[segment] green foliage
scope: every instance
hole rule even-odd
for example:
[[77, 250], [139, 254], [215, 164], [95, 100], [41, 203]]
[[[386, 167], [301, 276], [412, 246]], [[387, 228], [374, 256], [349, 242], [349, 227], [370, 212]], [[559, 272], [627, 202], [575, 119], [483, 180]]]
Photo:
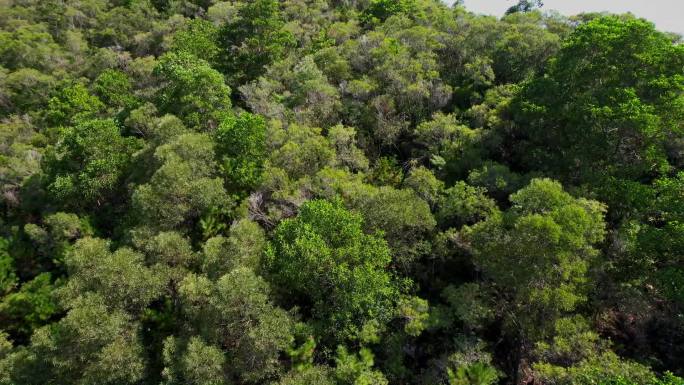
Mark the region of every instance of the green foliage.
[[295, 45], [294, 38], [291, 33], [284, 29], [284, 22], [280, 14], [279, 2], [275, 0], [257, 0], [243, 3], [234, 19], [224, 25], [219, 34], [219, 46], [223, 49], [219, 60], [222, 71], [231, 79], [230, 84], [234, 86], [240, 85], [255, 79], [264, 72], [265, 66], [284, 55], [288, 48]]
[[382, 230], [384, 236], [391, 250], [394, 264], [404, 269], [409, 269], [412, 262], [429, 251], [430, 244], [423, 240], [434, 228], [436, 223], [430, 211], [429, 205], [417, 196], [413, 191], [407, 189], [399, 190], [384, 185], [358, 202], [357, 207], [364, 213], [365, 223], [365, 228], [369, 231], [376, 229]]
[[331, 371], [326, 367], [316, 366], [314, 367], [305, 369], [301, 371], [293, 371], [284, 376], [277, 384], [280, 385], [332, 385], [336, 383], [331, 378], [329, 372]]
[[369, 5], [364, 9], [360, 20], [367, 24], [376, 24], [384, 21], [391, 16], [408, 12], [411, 8], [413, 1], [411, 0], [371, 0]]
[[449, 370], [448, 375], [449, 385], [492, 385], [498, 380], [499, 376], [497, 370], [488, 365], [480, 362], [476, 362], [466, 366], [460, 366], [455, 372], [450, 370]]
[[35, 185], [35, 175], [41, 171], [41, 156], [45, 142], [45, 136], [38, 133], [27, 117], [21, 118], [17, 115], [0, 122], [0, 172], [3, 176], [0, 186], [2, 193], [0, 200], [3, 206], [2, 213], [7, 216], [7, 219], [16, 214], [20, 207], [30, 205], [32, 201], [43, 198], [41, 191], [34, 194], [21, 194], [22, 186], [31, 182]]
[[648, 384], [657, 383], [654, 374], [646, 367], [637, 363], [622, 360], [616, 355], [609, 351], [595, 357], [592, 357], [568, 368], [550, 366], [545, 364], [540, 364], [535, 367], [541, 380], [552, 384], [579, 384], [583, 385], [598, 384]]
[[123, 109], [131, 109], [135, 107], [138, 102], [137, 98], [133, 93], [133, 86], [130, 78], [123, 72], [116, 70], [109, 69], [101, 73], [95, 80], [93, 87], [95, 94], [108, 106]]
[[188, 127], [203, 130], [211, 130], [215, 129], [223, 114], [231, 107], [230, 95], [231, 89], [224, 83], [222, 75], [212, 68], [206, 61], [182, 50], [181, 52], [170, 52], [162, 56], [154, 70], [155, 75], [160, 79], [162, 85], [157, 94], [158, 103], [161, 112], [174, 114], [181, 118]]
[[336, 364], [335, 372], [335, 376], [340, 384], [349, 385], [387, 385], [388, 382], [380, 371], [373, 370], [374, 360], [373, 353], [367, 349], [361, 349], [358, 354], [349, 353], [344, 346], [338, 346], [337, 353], [335, 360]]
[[[0, 64], [8, 69], [27, 68], [44, 69], [48, 70], [54, 65], [55, 61], [61, 59], [60, 48], [55, 42], [53, 38], [48, 31], [47, 25], [43, 23], [29, 23], [17, 20], [8, 28], [3, 28], [0, 34]], [[4, 9], [8, 5], [3, 5]]]
[[173, 35], [170, 50], [178, 52], [186, 52], [204, 60], [210, 63], [214, 63], [215, 59], [219, 53], [219, 48], [217, 44], [219, 29], [212, 23], [203, 19], [196, 18], [191, 20]]
[[444, 183], [436, 177], [432, 171], [424, 167], [420, 166], [411, 170], [409, 174], [403, 182], [403, 185], [413, 190], [419, 197], [425, 201], [432, 207], [436, 205], [444, 188]]
[[354, 128], [341, 125], [336, 125], [328, 130], [327, 138], [335, 150], [338, 163], [342, 166], [354, 171], [366, 171], [368, 168], [368, 160], [362, 150], [356, 146], [356, 131]]
[[266, 123], [262, 117], [247, 113], [243, 113], [238, 116], [229, 116], [222, 121], [215, 134], [216, 147], [215, 151], [220, 162], [222, 170], [226, 177], [229, 190], [237, 192], [249, 191], [259, 184], [263, 170], [263, 164], [266, 158]]
[[546, 25], [541, 13], [537, 12], [510, 14], [502, 20], [508, 22], [507, 28], [501, 39], [497, 44], [492, 65], [497, 83], [518, 83], [529, 77], [541, 72], [552, 54], [556, 53], [560, 47], [560, 36]]
[[59, 384], [135, 384], [144, 376], [144, 360], [142, 356], [142, 347], [137, 339], [137, 327], [124, 312], [108, 308], [104, 303], [104, 299], [95, 295], [87, 294], [75, 302], [65, 317], [58, 322], [44, 327], [34, 333], [30, 345], [9, 356], [9, 360], [17, 367], [12, 376], [12, 384], [30, 384], [48, 382]]
[[[643, 20], [608, 16], [595, 19], [578, 27], [565, 43], [545, 75], [528, 84], [514, 103], [517, 124], [527, 127], [524, 139], [518, 145], [518, 156], [527, 166], [551, 172], [569, 181], [593, 181], [604, 176], [614, 176], [620, 178], [639, 178], [650, 173], [667, 171], [670, 167], [664, 144], [673, 135], [681, 134], [681, 125], [669, 123], [681, 118], [683, 111], [681, 97], [684, 84], [680, 70], [684, 57], [684, 50], [681, 45], [674, 45], [666, 35], [655, 30], [652, 24]], [[567, 162], [570, 153], [574, 161]]]
[[108, 119], [85, 120], [73, 126], [62, 128], [60, 133], [61, 139], [56, 145], [45, 157], [44, 166], [48, 181], [48, 189], [63, 205], [80, 208], [90, 205], [98, 206], [110, 200], [116, 194], [129, 167], [132, 163], [133, 153], [140, 148], [140, 143], [136, 138], [122, 136], [119, 128], [113, 120]]
[[324, 136], [321, 135], [321, 129], [312, 127], [296, 125], [292, 125], [284, 129], [275, 128], [271, 134], [269, 139], [276, 148], [270, 155], [270, 163], [274, 166], [278, 167], [286, 171], [288, 175], [294, 179], [298, 179], [308, 175], [312, 175], [326, 166], [333, 166], [335, 155], [334, 150]]
[[517, 4], [509, 8], [506, 12], [506, 14], [512, 14], [520, 12], [529, 12], [536, 8], [534, 7], [539, 7], [543, 6], [542, 0], [519, 0]]
[[427, 121], [418, 126], [415, 131], [419, 148], [425, 148], [419, 154], [427, 159], [430, 164], [443, 171], [449, 179], [460, 176], [464, 171], [477, 166], [483, 155], [483, 150], [480, 144], [482, 135], [481, 130], [473, 129], [459, 123], [453, 115], [436, 114], [431, 121]]
[[487, 197], [485, 189], [471, 186], [463, 182], [457, 182], [455, 185], [445, 190], [438, 203], [438, 210], [436, 216], [440, 225], [444, 228], [454, 227], [459, 228], [464, 225], [476, 223], [498, 214], [498, 209], [494, 201]]
[[3, 103], [2, 110], [7, 113], [25, 113], [46, 108], [50, 94], [56, 85], [56, 80], [53, 76], [41, 72], [32, 68], [21, 68], [6, 75], [0, 70], [0, 78], [2, 81], [2, 92], [7, 99]]
[[78, 301], [80, 297], [89, 292], [97, 293], [109, 308], [127, 310], [131, 312], [139, 311], [161, 295], [165, 282], [164, 277], [157, 272], [145, 266], [143, 255], [127, 248], [121, 248], [112, 253], [108, 242], [100, 239], [92, 238], [84, 238], [76, 243], [72, 251], [68, 254], [65, 262], [70, 278], [60, 293], [66, 304]]
[[418, 297], [412, 297], [408, 298], [401, 298], [397, 305], [398, 315], [406, 320], [406, 325], [404, 326], [404, 330], [408, 335], [417, 336], [421, 334], [428, 326], [429, 314], [429, 308], [428, 301]]
[[[196, 384], [221, 385], [226, 383], [223, 375], [226, 357], [222, 351], [215, 346], [207, 345], [200, 337], [192, 337], [184, 347], [175, 337], [169, 337], [164, 342], [164, 359], [167, 366], [163, 372], [164, 384]], [[180, 358], [178, 349], [184, 349]]]
[[2, 316], [2, 325], [3, 329], [12, 334], [16, 339], [21, 340], [27, 339], [34, 330], [48, 323], [60, 310], [59, 306], [56, 299], [53, 294], [55, 287], [52, 281], [52, 277], [50, 273], [42, 273], [31, 280], [22, 284], [17, 291], [5, 295], [0, 303], [0, 313]]
[[476, 329], [487, 325], [491, 320], [495, 310], [488, 301], [486, 290], [487, 289], [476, 283], [466, 283], [457, 287], [453, 286], [448, 286], [443, 290], [442, 295], [449, 306], [448, 311], [455, 320], [460, 321], [467, 329]]
[[267, 252], [267, 263], [277, 283], [290, 289], [303, 299], [310, 301], [319, 332], [326, 336], [334, 336], [339, 340], [357, 337], [365, 323], [372, 320], [384, 323], [391, 319], [393, 298], [397, 291], [392, 282], [391, 276], [385, 270], [391, 260], [387, 243], [377, 235], [364, 233], [362, 229], [363, 221], [360, 215], [347, 211], [338, 203], [317, 200], [309, 202], [302, 206], [297, 217], [281, 222], [275, 231], [273, 240]]
[[72, 85], [68, 85], [58, 90], [55, 95], [49, 100], [46, 112], [47, 122], [55, 126], [77, 124], [82, 121], [95, 118], [100, 111], [105, 107], [100, 99], [90, 94], [86, 88], [80, 82]]
[[71, 249], [74, 242], [80, 238], [85, 236], [92, 235], [93, 230], [87, 219], [82, 219], [75, 215], [61, 212], [45, 216], [43, 226], [29, 223], [24, 226], [24, 232], [33, 244], [37, 259], [42, 263], [54, 266], [63, 267], [65, 256]]
[[180, 295], [186, 313], [195, 330], [199, 331], [208, 344], [216, 344], [226, 349], [231, 358], [230, 366], [225, 371], [231, 375], [250, 382], [258, 382], [271, 377], [278, 372], [279, 355], [288, 347], [292, 340], [292, 322], [285, 311], [274, 306], [269, 299], [269, 285], [248, 268], [239, 267], [213, 282], [202, 276], [188, 275], [180, 285]]
[[200, 259], [197, 253], [193, 251], [189, 240], [177, 232], [167, 231], [169, 232], [161, 232], [152, 237], [142, 240], [138, 240], [138, 247], [144, 251], [146, 264], [151, 265], [156, 269], [166, 275], [173, 281], [178, 281], [190, 270], [198, 265]]
[[495, 215], [467, 230], [475, 255], [475, 261], [497, 284], [510, 290], [512, 298], [510, 305], [514, 310], [509, 321], [510, 327], [517, 328], [529, 338], [535, 339], [548, 333], [549, 325], [562, 314], [573, 310], [577, 305], [585, 300], [586, 271], [599, 253], [593, 246], [605, 238], [605, 226], [603, 215], [605, 208], [599, 202], [575, 198], [564, 191], [559, 183], [548, 179], [533, 179], [529, 185], [511, 196], [512, 208], [503, 215]]
[[511, 171], [504, 165], [491, 162], [485, 164], [481, 167], [471, 171], [468, 176], [468, 183], [474, 186], [484, 187], [488, 193], [499, 199], [507, 198], [512, 193], [523, 187], [525, 178]]
[[139, 186], [133, 194], [132, 198], [134, 207], [138, 210], [138, 217], [142, 223], [163, 230], [170, 230], [180, 228], [183, 222], [199, 218], [202, 213], [213, 207], [221, 207], [229, 202], [221, 180], [215, 177], [217, 170], [217, 166], [214, 161], [213, 143], [208, 136], [201, 134], [186, 134], [179, 136], [169, 143], [159, 147], [155, 152], [155, 157], [161, 165], [152, 176], [149, 183]]
[[484, 345], [479, 341], [465, 338], [456, 341], [459, 350], [448, 357], [447, 377], [449, 385], [491, 385], [497, 382], [500, 376], [498, 370], [491, 365], [491, 357], [485, 352], [483, 352]]
[[10, 291], [16, 284], [17, 277], [16, 277], [14, 269], [14, 262], [8, 251], [10, 241], [5, 238], [0, 238], [0, 293], [6, 293]]
[[684, 244], [682, 225], [684, 218], [684, 207], [681, 200], [684, 183], [684, 174], [680, 172], [672, 177], [666, 177], [655, 180], [651, 185], [632, 183], [625, 192], [619, 192], [620, 195], [628, 195], [632, 201], [629, 206], [635, 208], [637, 212], [630, 212], [630, 219], [622, 228], [624, 239], [628, 242], [629, 254], [621, 255], [620, 264], [615, 267], [615, 273], [620, 275], [625, 282], [634, 282], [645, 280], [656, 286], [664, 296], [674, 303], [682, 304], [682, 273], [680, 268], [682, 260], [680, 251]]
[[302, 372], [308, 369], [313, 369], [313, 360], [316, 347], [316, 341], [311, 333], [312, 331], [309, 325], [298, 323], [295, 326], [295, 340], [292, 347], [287, 352], [292, 364], [292, 368], [296, 371]]
[[541, 1], [518, 0], [501, 19], [468, 12], [462, 1], [416, 0], [0, 0], [0, 385], [257, 385], [517, 384], [682, 385], [684, 354], [684, 74], [682, 37], [657, 31], [652, 24], [635, 16], [588, 13], [572, 16], [538, 11]]
[[203, 256], [201, 269], [208, 277], [219, 277], [224, 274], [229, 272], [238, 267], [246, 267], [256, 270], [260, 268], [261, 264], [262, 255], [266, 247], [266, 240], [264, 232], [258, 224], [247, 219], [243, 219], [233, 224], [228, 231], [228, 237], [219, 236], [208, 239], [204, 245], [203, 252]]
[[139, 135], [146, 137], [147, 141], [151, 146], [156, 147], [169, 141], [179, 135], [188, 133], [188, 130], [180, 119], [174, 115], [168, 114], [161, 117], [156, 117], [158, 112], [155, 106], [151, 103], [147, 103], [131, 111], [124, 121], [125, 126], [131, 131]]

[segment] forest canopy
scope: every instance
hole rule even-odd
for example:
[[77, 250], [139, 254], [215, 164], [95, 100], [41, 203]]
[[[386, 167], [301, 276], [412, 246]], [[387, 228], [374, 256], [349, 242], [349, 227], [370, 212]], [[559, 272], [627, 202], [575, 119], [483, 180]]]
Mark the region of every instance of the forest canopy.
[[3, 0], [0, 9], [0, 385], [543, 385], [684, 385], [684, 45], [680, 35], [658, 31], [651, 22], [631, 15], [585, 13], [570, 17], [546, 11], [540, 1], [520, 0], [501, 18], [473, 14], [458, 1], [451, 5], [435, 0]]

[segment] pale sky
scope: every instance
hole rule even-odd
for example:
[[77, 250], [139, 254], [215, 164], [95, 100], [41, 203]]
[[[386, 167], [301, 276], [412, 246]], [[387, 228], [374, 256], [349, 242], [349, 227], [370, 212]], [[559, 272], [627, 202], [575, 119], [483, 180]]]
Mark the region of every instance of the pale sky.
[[[544, 5], [543, 10], [556, 10], [565, 15], [573, 15], [583, 12], [596, 12], [607, 11], [613, 13], [623, 13], [630, 12], [637, 16], [653, 21], [659, 30], [684, 34], [684, 0], [543, 0]], [[500, 16], [511, 6], [517, 3], [517, 0], [464, 0], [465, 7], [472, 12]]]

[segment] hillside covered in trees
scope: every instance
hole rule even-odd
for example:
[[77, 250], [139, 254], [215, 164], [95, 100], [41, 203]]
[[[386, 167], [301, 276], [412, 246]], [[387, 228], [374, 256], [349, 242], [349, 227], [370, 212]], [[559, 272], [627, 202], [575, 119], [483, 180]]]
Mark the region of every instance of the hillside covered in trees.
[[679, 36], [658, 31], [651, 22], [628, 15], [582, 14], [571, 18], [539, 9], [533, 1], [520, 1], [502, 19], [472, 14], [463, 5], [421, 0], [0, 0], [0, 385], [682, 385], [684, 373], [684, 47]]

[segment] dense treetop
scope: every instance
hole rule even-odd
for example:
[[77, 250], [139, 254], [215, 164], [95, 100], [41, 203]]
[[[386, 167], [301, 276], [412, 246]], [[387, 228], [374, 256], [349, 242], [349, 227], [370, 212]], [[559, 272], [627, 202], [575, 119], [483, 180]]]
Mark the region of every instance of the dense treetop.
[[657, 31], [652, 23], [631, 15], [585, 14], [569, 17], [543, 11], [541, 1], [520, 0], [500, 19], [472, 14], [457, 1], [452, 7], [436, 0], [0, 0], [0, 385], [258, 385], [514, 385], [684, 385], [684, 363], [684, 46], [679, 36]]

